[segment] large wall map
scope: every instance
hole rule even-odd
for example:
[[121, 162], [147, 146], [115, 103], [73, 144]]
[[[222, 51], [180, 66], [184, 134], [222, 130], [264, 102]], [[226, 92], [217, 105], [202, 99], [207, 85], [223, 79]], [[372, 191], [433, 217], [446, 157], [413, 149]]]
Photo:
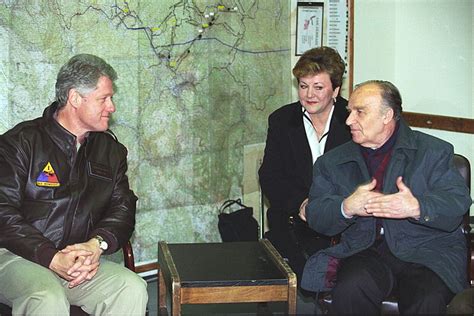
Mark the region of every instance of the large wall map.
[[91, 53], [104, 57], [119, 73], [115, 100], [117, 108], [111, 128], [129, 150], [129, 175], [132, 188], [139, 197], [137, 220], [133, 241], [137, 261], [156, 260], [156, 241], [163, 240], [174, 242], [220, 241], [217, 229], [217, 208], [222, 201], [242, 194], [244, 145], [260, 143], [265, 140], [268, 114], [289, 101], [291, 86], [290, 60], [289, 3], [285, 0], [239, 0], [217, 1], [205, 0], [159, 1], [62, 0], [26, 1], [0, 0], [0, 134], [21, 121], [41, 115], [43, 108], [53, 100], [55, 77], [59, 68], [68, 58], [78, 53]]

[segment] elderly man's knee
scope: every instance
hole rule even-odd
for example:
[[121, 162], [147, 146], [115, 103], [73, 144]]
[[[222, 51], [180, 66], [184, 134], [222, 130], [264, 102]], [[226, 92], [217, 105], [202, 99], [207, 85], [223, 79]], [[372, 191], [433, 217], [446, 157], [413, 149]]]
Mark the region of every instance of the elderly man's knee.
[[359, 294], [359, 291], [354, 292], [355, 289], [359, 289], [363, 290], [367, 288], [368, 286], [373, 284], [374, 282], [373, 278], [369, 271], [364, 269], [360, 269], [357, 273], [346, 273], [343, 278], [338, 279], [338, 281], [334, 291], [343, 293], [342, 295], [346, 296], [351, 294]]
[[474, 288], [464, 290], [463, 292], [457, 294], [450, 303], [447, 310], [447, 314], [463, 314], [470, 315], [474, 314]]

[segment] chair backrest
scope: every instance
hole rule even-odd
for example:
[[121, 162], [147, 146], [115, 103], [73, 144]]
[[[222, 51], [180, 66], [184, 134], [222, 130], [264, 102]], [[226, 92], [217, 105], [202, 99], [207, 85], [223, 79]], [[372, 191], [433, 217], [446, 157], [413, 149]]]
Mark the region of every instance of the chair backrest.
[[[473, 254], [472, 252], [474, 249], [471, 249], [471, 238], [470, 233], [471, 229], [470, 222], [470, 216], [469, 209], [464, 217], [463, 224], [463, 231], [465, 235], [467, 240], [468, 250], [468, 262], [467, 269], [468, 269], [467, 273], [471, 287], [474, 285], [474, 265]], [[471, 187], [471, 169], [470, 164], [467, 158], [459, 154], [454, 154], [454, 163], [456, 167], [466, 182], [468, 188], [470, 193]]]
[[470, 164], [467, 158], [459, 154], [454, 154], [454, 163], [456, 167], [462, 176], [465, 180], [470, 191], [471, 187], [471, 182], [470, 184], [471, 176], [471, 169]]

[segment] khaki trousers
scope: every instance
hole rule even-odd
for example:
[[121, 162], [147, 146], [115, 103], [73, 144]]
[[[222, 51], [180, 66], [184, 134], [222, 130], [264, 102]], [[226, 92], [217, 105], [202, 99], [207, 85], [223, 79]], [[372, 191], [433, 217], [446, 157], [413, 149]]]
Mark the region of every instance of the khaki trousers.
[[71, 289], [67, 288], [68, 283], [50, 270], [16, 255], [5, 249], [0, 247], [0, 302], [11, 306], [13, 315], [69, 315], [70, 305], [80, 306], [86, 313], [94, 315], [145, 315], [148, 298], [145, 281], [135, 273], [120, 265], [106, 260], [102, 260], [98, 272], [93, 279]]

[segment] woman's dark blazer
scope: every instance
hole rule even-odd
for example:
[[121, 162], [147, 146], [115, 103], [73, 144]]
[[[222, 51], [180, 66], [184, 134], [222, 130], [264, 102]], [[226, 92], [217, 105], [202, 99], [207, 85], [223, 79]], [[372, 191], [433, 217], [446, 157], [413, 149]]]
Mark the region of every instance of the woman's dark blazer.
[[[263, 193], [270, 203], [270, 207], [267, 213], [270, 230], [286, 229], [289, 216], [298, 213], [300, 205], [308, 195], [312, 180], [312, 157], [303, 122], [302, 106], [300, 102], [296, 102], [284, 106], [272, 113], [268, 120], [268, 131], [263, 162], [259, 170], [259, 180]], [[347, 101], [343, 97], [338, 97], [332, 117], [325, 147], [326, 152], [341, 144], [351, 140], [350, 128], [344, 123], [347, 117]]]

